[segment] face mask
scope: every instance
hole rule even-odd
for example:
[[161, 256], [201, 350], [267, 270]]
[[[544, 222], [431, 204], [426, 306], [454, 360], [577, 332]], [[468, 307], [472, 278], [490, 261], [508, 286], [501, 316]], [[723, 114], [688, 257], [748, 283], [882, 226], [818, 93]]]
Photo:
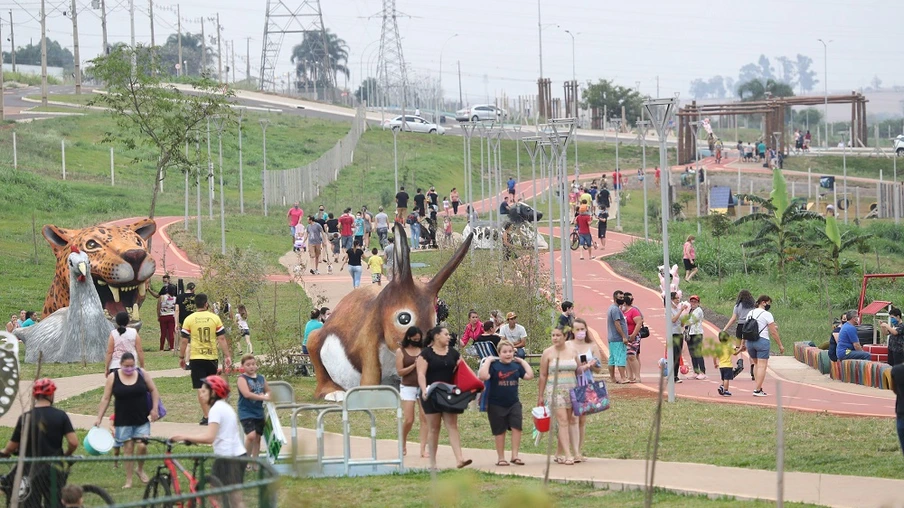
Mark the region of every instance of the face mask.
[[625, 302], [626, 301], [622, 298], [615, 300], [618, 305], [623, 305]]
[[890, 324], [895, 325], [899, 324], [897, 318], [893, 317], [890, 317]]
[[767, 311], [769, 311], [771, 307], [771, 304], [768, 304], [764, 306], [764, 310]]
[[122, 373], [128, 376], [132, 375], [136, 372], [136, 368], [134, 366], [130, 367], [122, 367], [121, 369]]
[[585, 339], [587, 334], [586, 331], [577, 331], [579, 332], [575, 332], [575, 337], [578, 339]]

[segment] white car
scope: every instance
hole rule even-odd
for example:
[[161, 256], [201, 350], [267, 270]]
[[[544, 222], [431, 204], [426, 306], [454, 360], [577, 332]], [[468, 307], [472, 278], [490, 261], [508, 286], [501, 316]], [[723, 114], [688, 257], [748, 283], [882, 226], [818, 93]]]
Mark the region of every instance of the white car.
[[456, 120], [460, 122], [465, 122], [470, 121], [474, 122], [481, 121], [503, 121], [507, 116], [507, 112], [490, 104], [480, 104], [456, 111]]
[[412, 115], [404, 115], [405, 122], [401, 115], [392, 119], [383, 121], [383, 129], [403, 129], [406, 131], [422, 133], [437, 134], [441, 135], [445, 133], [444, 127], [427, 121], [420, 117]]
[[894, 141], [894, 150], [897, 156], [904, 156], [904, 134], [897, 136]]

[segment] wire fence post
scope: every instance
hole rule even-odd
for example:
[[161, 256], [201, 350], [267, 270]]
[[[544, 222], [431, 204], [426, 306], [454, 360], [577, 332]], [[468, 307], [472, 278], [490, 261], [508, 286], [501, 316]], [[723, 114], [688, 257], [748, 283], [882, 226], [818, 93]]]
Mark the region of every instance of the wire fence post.
[[62, 179], [66, 181], [66, 167], [65, 146], [65, 142], [64, 138], [61, 142], [62, 167]]
[[110, 168], [111, 186], [115, 186], [115, 180], [114, 157], [114, 150], [111, 146], [110, 151]]
[[12, 134], [13, 150], [13, 162], [14, 170], [18, 170], [17, 151], [17, 134], [14, 130]]

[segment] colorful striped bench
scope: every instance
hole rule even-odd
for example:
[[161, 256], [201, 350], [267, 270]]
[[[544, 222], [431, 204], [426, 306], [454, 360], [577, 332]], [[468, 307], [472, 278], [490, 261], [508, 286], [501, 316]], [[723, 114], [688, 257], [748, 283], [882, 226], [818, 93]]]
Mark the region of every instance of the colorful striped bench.
[[[794, 346], [794, 358], [824, 374], [829, 374], [832, 379], [882, 389], [891, 389], [891, 366], [885, 363], [877, 361], [855, 360], [847, 360], [843, 362], [830, 362], [828, 352], [812, 346], [805, 342], [796, 342]], [[870, 352], [878, 357], [878, 352]]]

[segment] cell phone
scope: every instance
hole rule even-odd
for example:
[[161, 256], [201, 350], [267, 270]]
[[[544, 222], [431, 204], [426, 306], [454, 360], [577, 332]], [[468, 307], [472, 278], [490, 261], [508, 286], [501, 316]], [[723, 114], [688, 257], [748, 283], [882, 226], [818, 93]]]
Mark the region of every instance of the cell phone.
[[580, 354], [580, 359], [581, 363], [586, 363], [587, 361], [587, 356], [583, 354], [581, 356]]

